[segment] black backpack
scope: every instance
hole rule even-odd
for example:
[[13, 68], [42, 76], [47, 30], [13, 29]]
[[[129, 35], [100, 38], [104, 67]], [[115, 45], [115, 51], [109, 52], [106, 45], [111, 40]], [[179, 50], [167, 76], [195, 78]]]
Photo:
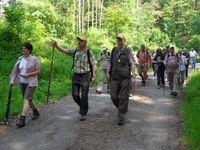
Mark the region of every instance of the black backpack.
[[[91, 54], [90, 49], [87, 49], [86, 53], [87, 51], [87, 56], [90, 70], [91, 75], [91, 79], [93, 76], [93, 69], [92, 64], [90, 58], [91, 58]], [[74, 63], [75, 55], [78, 50], [79, 49], [75, 49], [75, 51], [73, 55], [73, 59], [72, 70], [74, 67]]]

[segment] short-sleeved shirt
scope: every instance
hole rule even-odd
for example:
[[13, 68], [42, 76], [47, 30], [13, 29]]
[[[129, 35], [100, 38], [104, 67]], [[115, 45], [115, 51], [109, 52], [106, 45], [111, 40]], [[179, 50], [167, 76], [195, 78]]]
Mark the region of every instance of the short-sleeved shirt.
[[[89, 65], [87, 53], [88, 49], [84, 50], [85, 51], [80, 51], [77, 49], [68, 49], [67, 51], [71, 57], [74, 57], [74, 63], [73, 68], [72, 68], [74, 73], [81, 74], [87, 73], [90, 72], [90, 65]], [[89, 49], [90, 54], [90, 58], [89, 58], [91, 62], [91, 63], [93, 66], [96, 62], [95, 57], [92, 51], [90, 50]]]

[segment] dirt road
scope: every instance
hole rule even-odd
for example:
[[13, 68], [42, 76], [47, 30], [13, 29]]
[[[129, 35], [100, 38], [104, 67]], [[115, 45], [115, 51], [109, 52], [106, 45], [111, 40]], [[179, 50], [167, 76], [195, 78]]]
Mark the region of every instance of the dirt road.
[[145, 87], [141, 86], [139, 78], [137, 80], [135, 95], [130, 98], [129, 109], [126, 119], [126, 124], [123, 126], [117, 126], [117, 111], [111, 102], [110, 97], [108, 94], [97, 95], [94, 90], [91, 90], [89, 99], [90, 107], [86, 122], [79, 122], [78, 108], [73, 101], [71, 96], [64, 97], [62, 100], [56, 103], [45, 106], [41, 109], [41, 116], [38, 120], [32, 121], [29, 116], [25, 127], [19, 130], [14, 126], [0, 126], [0, 150], [177, 150], [179, 143], [179, 130], [180, 122], [178, 116], [179, 104], [182, 98], [181, 92], [177, 98], [173, 98], [168, 94], [170, 93], [168, 87], [166, 87], [165, 95], [163, 95], [163, 89], [156, 89], [156, 79], [151, 74]]

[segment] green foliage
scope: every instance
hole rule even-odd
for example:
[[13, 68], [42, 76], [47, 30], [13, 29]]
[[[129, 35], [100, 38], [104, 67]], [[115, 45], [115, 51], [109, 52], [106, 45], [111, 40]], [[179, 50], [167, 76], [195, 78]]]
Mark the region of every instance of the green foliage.
[[200, 80], [199, 82], [200, 76], [200, 71], [193, 73], [189, 79], [187, 86], [186, 85], [185, 96], [184, 101], [182, 105], [181, 112], [184, 119], [183, 128], [184, 126], [184, 142], [188, 145], [190, 150], [192, 150], [199, 149], [200, 147], [200, 118], [198, 117], [200, 113], [200, 103], [199, 99], [200, 95], [199, 90], [200, 92]]
[[188, 42], [187, 47], [190, 48], [194, 48], [196, 50], [200, 50], [200, 43], [199, 45], [200, 41], [200, 34], [198, 35], [193, 35], [189, 41]]

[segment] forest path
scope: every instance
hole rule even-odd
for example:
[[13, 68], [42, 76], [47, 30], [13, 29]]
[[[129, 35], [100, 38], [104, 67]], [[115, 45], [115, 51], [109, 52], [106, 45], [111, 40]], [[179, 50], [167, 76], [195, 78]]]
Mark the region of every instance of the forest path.
[[95, 89], [90, 89], [89, 102], [90, 106], [86, 121], [83, 122], [79, 121], [78, 107], [74, 102], [70, 94], [59, 101], [55, 103], [43, 106], [40, 110], [41, 115], [39, 119], [34, 121], [31, 120], [31, 114], [27, 119], [26, 127], [18, 129], [13, 125], [9, 126], [0, 126], [0, 150], [81, 150], [174, 150], [179, 149], [179, 136], [180, 122], [178, 114], [180, 104], [183, 94], [179, 90], [179, 95], [174, 99], [170, 94], [169, 87], [166, 87], [165, 94], [163, 88], [159, 89], [156, 88], [156, 77], [150, 74], [145, 87], [141, 86], [141, 82], [139, 77], [137, 77], [135, 96], [130, 97], [129, 110], [126, 116], [126, 122], [124, 126], [117, 126], [117, 111], [111, 102], [109, 94], [106, 93], [99, 95], [95, 93]]

